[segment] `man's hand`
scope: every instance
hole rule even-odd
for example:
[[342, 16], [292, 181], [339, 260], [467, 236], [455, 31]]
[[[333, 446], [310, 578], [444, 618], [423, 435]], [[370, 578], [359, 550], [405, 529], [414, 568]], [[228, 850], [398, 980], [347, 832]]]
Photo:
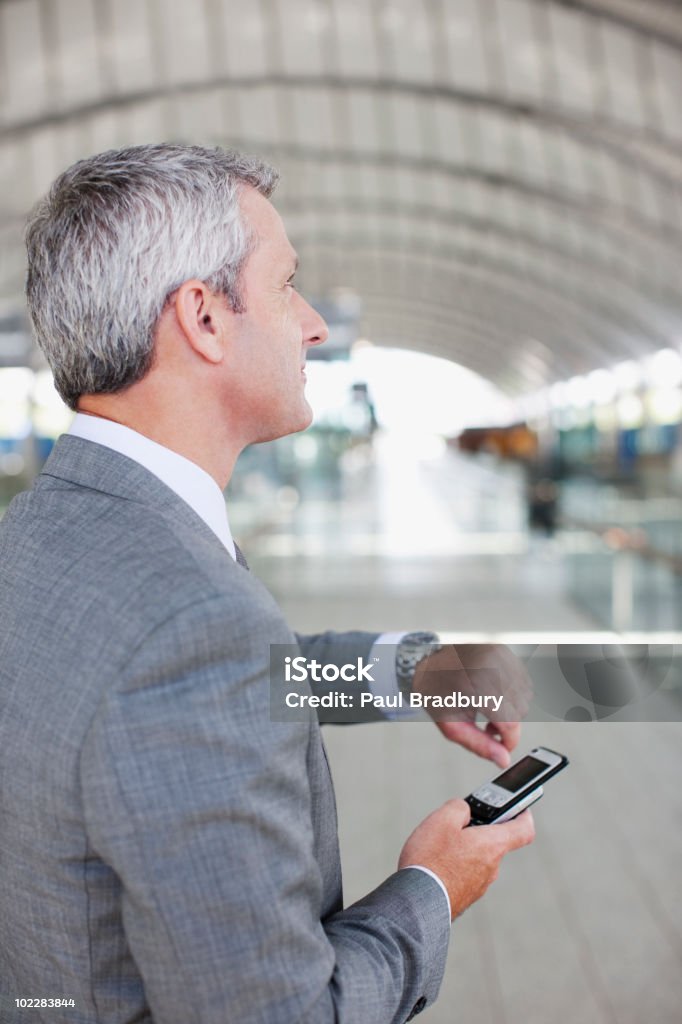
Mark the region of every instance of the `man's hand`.
[[505, 823], [465, 828], [470, 819], [470, 807], [464, 800], [454, 799], [447, 802], [427, 817], [411, 834], [404, 846], [399, 859], [399, 868], [417, 864], [430, 869], [442, 880], [449, 894], [453, 919], [482, 896], [498, 875], [501, 861], [505, 854], [528, 844], [534, 839], [535, 829], [530, 811], [526, 811], [514, 820]]
[[[505, 646], [497, 644], [446, 645], [417, 664], [412, 690], [426, 695], [443, 696], [459, 691], [473, 697], [496, 697], [500, 710], [495, 710], [491, 700], [481, 709], [427, 709], [445, 737], [506, 769], [511, 762], [510, 753], [517, 746], [520, 736], [520, 721], [527, 712], [532, 694], [532, 684], [522, 661]], [[488, 720], [485, 726], [477, 726], [476, 719], [477, 711]]]

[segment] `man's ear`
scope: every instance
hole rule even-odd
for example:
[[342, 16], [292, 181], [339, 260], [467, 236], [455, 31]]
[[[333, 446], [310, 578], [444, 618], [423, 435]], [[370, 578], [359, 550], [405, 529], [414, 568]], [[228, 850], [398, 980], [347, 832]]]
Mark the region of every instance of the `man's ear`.
[[187, 341], [197, 354], [209, 362], [216, 364], [220, 363], [224, 357], [227, 328], [227, 321], [231, 313], [225, 298], [215, 293], [203, 282], [197, 279], [190, 279], [182, 284], [176, 291], [173, 304], [178, 324]]

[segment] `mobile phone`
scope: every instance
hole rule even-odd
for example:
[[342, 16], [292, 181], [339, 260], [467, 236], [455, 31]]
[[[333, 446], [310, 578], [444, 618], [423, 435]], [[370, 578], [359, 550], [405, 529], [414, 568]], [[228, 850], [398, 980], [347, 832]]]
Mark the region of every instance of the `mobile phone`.
[[515, 817], [538, 800], [543, 794], [543, 783], [567, 766], [569, 762], [564, 755], [543, 747], [536, 747], [526, 756], [514, 764], [490, 782], [480, 787], [466, 798], [471, 808], [471, 826], [505, 822]]

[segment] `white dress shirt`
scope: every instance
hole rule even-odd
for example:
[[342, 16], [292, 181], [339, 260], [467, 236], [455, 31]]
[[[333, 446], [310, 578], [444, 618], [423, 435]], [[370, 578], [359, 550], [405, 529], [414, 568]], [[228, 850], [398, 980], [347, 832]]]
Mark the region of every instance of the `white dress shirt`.
[[[72, 435], [102, 445], [120, 453], [141, 465], [163, 482], [193, 509], [222, 543], [232, 558], [236, 560], [235, 544], [230, 529], [224, 495], [217, 483], [208, 473], [192, 461], [130, 428], [110, 420], [90, 414], [77, 413], [68, 431]], [[370, 653], [370, 661], [376, 652], [378, 659], [374, 668], [374, 682], [371, 688], [373, 695], [386, 697], [398, 694], [398, 685], [393, 660], [380, 657], [379, 645], [397, 644], [405, 633], [383, 633], [378, 638]], [[439, 884], [447, 899], [449, 917], [451, 913], [450, 899], [444, 883], [433, 871], [421, 865], [409, 865], [428, 874]], [[400, 712], [388, 712], [386, 718], [401, 718]]]
[[69, 434], [97, 443], [120, 453], [141, 465], [158, 478], [187, 503], [215, 534], [232, 557], [236, 560], [236, 551], [229, 524], [223, 493], [214, 479], [194, 462], [126, 426], [94, 415], [77, 413], [69, 430]]

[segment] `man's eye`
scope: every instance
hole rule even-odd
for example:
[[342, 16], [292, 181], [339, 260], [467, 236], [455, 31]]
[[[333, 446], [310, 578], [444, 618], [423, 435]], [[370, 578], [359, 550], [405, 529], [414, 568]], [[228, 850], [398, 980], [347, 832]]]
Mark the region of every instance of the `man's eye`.
[[292, 276], [292, 277], [287, 280], [286, 284], [291, 287], [295, 289], [297, 287], [295, 279], [293, 275]]

